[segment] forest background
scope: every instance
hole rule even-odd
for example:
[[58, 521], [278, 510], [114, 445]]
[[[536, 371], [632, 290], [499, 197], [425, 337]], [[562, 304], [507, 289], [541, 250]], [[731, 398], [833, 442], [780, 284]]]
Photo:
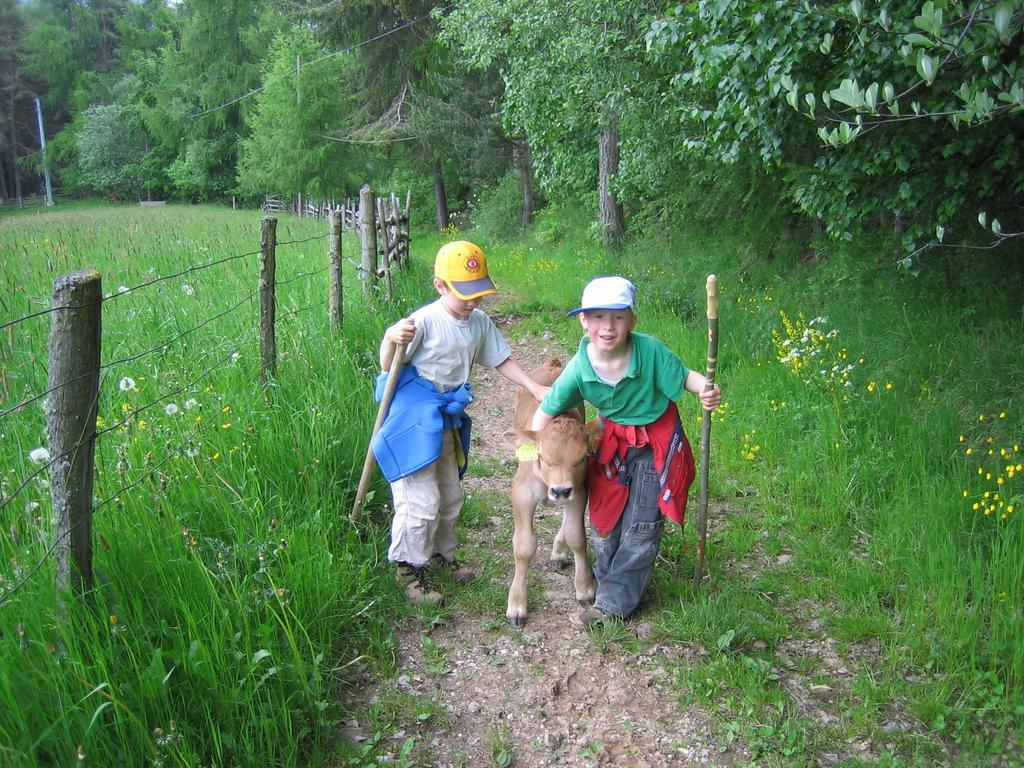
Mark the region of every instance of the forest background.
[[[645, 324], [659, 335], [682, 318], [694, 334], [676, 339], [693, 360], [702, 356], [699, 288], [709, 267], [722, 273], [732, 359], [722, 369], [737, 403], [720, 424], [724, 492], [759, 509], [715, 545], [720, 584], [671, 631], [718, 650], [702, 666], [679, 672], [680, 689], [723, 712], [722, 732], [751, 744], [764, 765], [811, 761], [837, 737], [795, 716], [773, 681], [772, 653], [795, 611], [827, 609], [836, 636], [852, 647], [871, 637], [882, 647], [846, 693], [844, 735], [873, 727], [899, 701], [917, 725], [896, 734], [892, 765], [1018, 756], [1024, 709], [1024, 577], [1021, 573], [1022, 295], [1021, 198], [1024, 8], [1021, 2], [766, 3], [506, 2], [16, 2], [0, 0], [0, 197], [10, 202], [42, 192], [49, 172], [62, 206], [77, 196], [257, 207], [265, 196], [343, 199], [368, 181], [383, 191], [413, 190], [414, 257], [425, 264], [438, 239], [467, 230], [507, 265], [513, 309], [551, 328], [580, 287], [556, 276], [598, 270], [634, 274], [644, 290]], [[123, 597], [98, 612], [91, 640], [36, 641], [53, 630], [52, 614], [24, 610], [43, 590], [4, 600], [3, 734], [26, 764], [68, 763], [81, 743], [96, 764], [145, 756], [186, 764], [308, 760], [334, 750], [336, 662], [362, 655], [386, 667], [390, 600], [369, 545], [316, 520], [277, 518], [284, 501], [309, 497], [292, 474], [252, 487], [251, 466], [291, 468], [290, 446], [266, 437], [225, 478], [254, 506], [251, 521], [238, 523], [225, 503], [215, 524], [198, 518], [205, 491], [169, 490], [190, 513], [158, 524], [152, 553], [138, 554], [130, 537], [114, 542], [112, 560], [155, 562], [161, 546], [179, 538], [180, 562], [206, 561], [207, 571], [146, 573], [146, 583], [197, 600], [157, 608]], [[71, 269], [106, 260], [114, 274], [172, 271], [184, 256], [154, 250], [185, 240], [203, 249], [248, 250], [255, 224], [173, 205], [164, 220], [122, 216], [128, 234], [114, 234], [110, 213], [92, 222], [45, 217], [5, 221], [4, 296], [47, 296], [51, 262]], [[307, 414], [292, 401], [259, 416], [301, 446], [302, 475], [323, 458], [333, 474], [314, 480], [328, 510], [342, 506], [361, 435], [325, 438], [315, 421], [335, 411], [352, 420], [353, 405], [336, 401], [334, 374], [356, 383], [374, 363], [349, 350], [339, 364], [316, 334], [295, 331], [293, 354], [325, 374], [303, 382], [325, 406]], [[261, 565], [280, 524], [289, 528], [290, 558], [305, 564], [284, 572], [293, 607], [252, 605], [251, 585], [278, 596]], [[727, 577], [721, 565], [763, 548], [781, 571]], [[371, 309], [348, 319], [362, 347], [373, 348], [384, 320]], [[252, 377], [229, 372], [217, 391], [238, 394]], [[296, 659], [264, 674], [265, 650]], [[399, 301], [411, 306], [427, 298], [407, 285]], [[144, 467], [146, 442], [124, 449]], [[208, 622], [206, 609], [227, 605], [234, 611]], [[179, 665], [198, 670], [183, 682], [169, 672]], [[318, 224], [288, 224], [299, 240]], [[42, 154], [36, 98], [48, 141]], [[119, 576], [129, 596], [137, 573]]]

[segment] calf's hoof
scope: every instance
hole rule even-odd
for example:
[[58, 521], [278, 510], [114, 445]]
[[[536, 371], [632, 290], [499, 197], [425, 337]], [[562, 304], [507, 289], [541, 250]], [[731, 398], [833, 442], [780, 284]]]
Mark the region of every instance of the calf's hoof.
[[527, 617], [524, 614], [523, 616], [517, 615], [506, 615], [506, 622], [510, 625], [514, 627], [522, 627], [526, 625], [527, 621]]
[[571, 558], [561, 558], [558, 557], [549, 559], [549, 568], [557, 570], [565, 570], [575, 561]]
[[594, 595], [589, 597], [577, 598], [577, 603], [582, 607], [588, 607], [593, 605], [595, 600]]

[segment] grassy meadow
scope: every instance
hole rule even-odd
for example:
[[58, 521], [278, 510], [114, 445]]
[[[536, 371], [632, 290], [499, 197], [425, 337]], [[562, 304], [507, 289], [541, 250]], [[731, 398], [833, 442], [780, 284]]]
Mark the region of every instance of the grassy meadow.
[[95, 514], [96, 589], [85, 603], [72, 603], [64, 617], [57, 615], [51, 563], [44, 556], [54, 537], [46, 472], [24, 483], [45, 462], [35, 450], [46, 446], [43, 400], [16, 407], [47, 388], [46, 355], [50, 315], [35, 316], [5, 329], [2, 347], [3, 407], [0, 447], [3, 467], [0, 554], [0, 765], [204, 765], [311, 764], [334, 747], [348, 668], [389, 670], [389, 626], [395, 611], [395, 586], [382, 566], [385, 538], [372, 518], [356, 529], [346, 521], [375, 409], [368, 400], [383, 323], [398, 312], [365, 303], [350, 260], [358, 251], [345, 235], [345, 327], [333, 332], [327, 321], [327, 224], [282, 217], [277, 230], [278, 376], [265, 392], [258, 384], [257, 296], [260, 214], [211, 208], [76, 207], [0, 220], [0, 294], [4, 323], [48, 309], [55, 276], [91, 265], [101, 270], [105, 295]]
[[[681, 211], [674, 235], [641, 238], [618, 257], [602, 251], [574, 211], [549, 207], [527, 235], [503, 239], [466, 232], [487, 251], [503, 296], [500, 310], [522, 314], [522, 331], [551, 330], [569, 353], [579, 339], [579, 325], [564, 317], [591, 276], [618, 271], [635, 279], [640, 295], [640, 330], [659, 336], [698, 370], [706, 353], [705, 275], [719, 274], [720, 322], [719, 375], [726, 401], [714, 418], [708, 582], [696, 597], [689, 591], [695, 525], [667, 537], [645, 616], [659, 635], [702, 645], [709, 653], [694, 667], [668, 660], [681, 700], [701, 702], [716, 716], [723, 743], [742, 738], [760, 766], [809, 765], [833, 743], [870, 738], [880, 765], [978, 764], [987, 755], [1012, 761], [1024, 730], [1024, 450], [1024, 360], [1020, 273], [1005, 254], [942, 254], [917, 278], [898, 272], [881, 245], [802, 242], [773, 211], [734, 211], [731, 229], [705, 210]], [[260, 214], [203, 207], [102, 207], [0, 218], [0, 323], [47, 309], [55, 275], [93, 265], [104, 274], [103, 347], [95, 522], [97, 587], [60, 616], [46, 551], [54, 536], [45, 473], [25, 484], [46, 441], [42, 402], [15, 406], [46, 389], [47, 314], [14, 324], [0, 340], [2, 374], [0, 552], [0, 765], [361, 765], [376, 751], [376, 740], [356, 751], [336, 741], [346, 697], [362, 671], [392, 672], [391, 626], [408, 613], [386, 567], [385, 486], [379, 479], [368, 519], [354, 527], [346, 521], [375, 409], [368, 399], [381, 330], [402, 312], [430, 299], [429, 270], [439, 239], [414, 233], [412, 268], [397, 279], [398, 307], [363, 301], [355, 274], [356, 242], [345, 236], [345, 326], [332, 331], [326, 318], [326, 224], [281, 217], [278, 253], [278, 376], [268, 389], [259, 388], [256, 289]], [[822, 683], [833, 678], [793, 652], [793, 643], [827, 641], [848, 667], [826, 721], [807, 716], [779, 680], [784, 672]], [[697, 401], [689, 397], [682, 413], [692, 441], [700, 434]], [[135, 286], [236, 255], [240, 257], [133, 290]], [[402, 702], [423, 718], [440, 717], [428, 702]], [[390, 724], [387, 701], [370, 715], [381, 730]]]

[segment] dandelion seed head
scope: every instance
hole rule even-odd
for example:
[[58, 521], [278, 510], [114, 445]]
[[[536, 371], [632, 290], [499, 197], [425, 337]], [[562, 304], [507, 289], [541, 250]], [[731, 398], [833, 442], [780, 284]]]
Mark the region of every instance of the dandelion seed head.
[[51, 457], [50, 453], [46, 447], [38, 447], [29, 452], [29, 458], [32, 462], [37, 464], [47, 462]]

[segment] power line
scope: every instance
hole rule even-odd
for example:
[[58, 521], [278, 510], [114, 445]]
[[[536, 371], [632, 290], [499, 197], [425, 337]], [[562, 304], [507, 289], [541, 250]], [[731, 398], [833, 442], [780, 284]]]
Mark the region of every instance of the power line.
[[[430, 17], [432, 13], [428, 13], [404, 23], [394, 28], [347, 47], [324, 55], [305, 63], [303, 66], [309, 66], [352, 51], [400, 31]], [[229, 101], [214, 107], [187, 115], [188, 118], [195, 118], [203, 116], [235, 104], [262, 91], [269, 85], [280, 80], [292, 77], [293, 73], [289, 72], [270, 79], [265, 82], [260, 86], [249, 91]], [[450, 4], [440, 9], [440, 13], [449, 10], [455, 4]]]

